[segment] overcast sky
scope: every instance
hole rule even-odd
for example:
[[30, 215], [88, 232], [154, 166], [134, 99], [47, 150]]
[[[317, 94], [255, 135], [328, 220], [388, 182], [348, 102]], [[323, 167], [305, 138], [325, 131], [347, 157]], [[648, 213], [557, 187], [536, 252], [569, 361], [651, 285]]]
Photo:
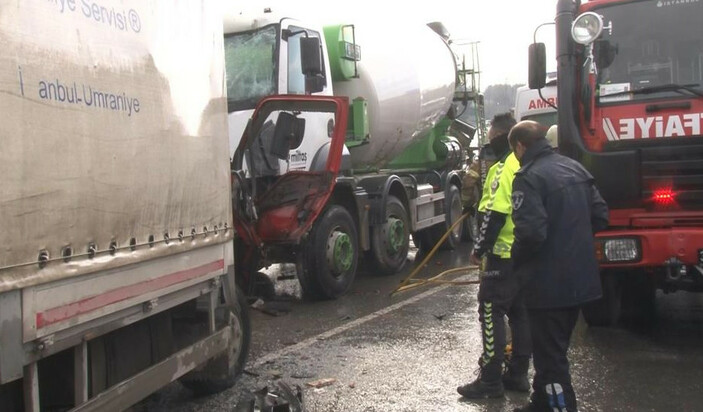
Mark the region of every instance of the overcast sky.
[[[378, 21], [397, 19], [411, 23], [426, 23], [432, 21], [442, 21], [456, 40], [479, 42], [478, 49], [482, 91], [489, 85], [503, 83], [514, 84], [527, 82], [527, 49], [532, 40], [535, 28], [540, 24], [554, 21], [557, 0], [423, 0], [417, 2], [390, 0], [358, 0], [350, 2], [323, 0], [247, 0], [245, 10], [271, 8], [277, 13], [283, 13], [295, 18], [334, 23], [346, 22], [351, 23], [364, 19]], [[553, 44], [554, 26], [547, 26], [539, 30], [537, 41], [548, 42], [547, 57], [549, 70], [555, 70]]]

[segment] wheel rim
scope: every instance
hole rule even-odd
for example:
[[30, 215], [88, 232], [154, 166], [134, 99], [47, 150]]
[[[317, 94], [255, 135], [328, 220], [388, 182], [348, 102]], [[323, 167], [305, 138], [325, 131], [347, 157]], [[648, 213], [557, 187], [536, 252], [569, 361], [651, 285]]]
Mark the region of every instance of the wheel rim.
[[327, 245], [327, 258], [328, 264], [334, 276], [338, 277], [347, 271], [352, 267], [353, 259], [353, 247], [350, 236], [346, 233], [335, 229], [329, 235]]
[[387, 251], [392, 254], [398, 253], [403, 247], [405, 238], [407, 238], [403, 221], [393, 217], [389, 217], [383, 228], [385, 237], [386, 239]]

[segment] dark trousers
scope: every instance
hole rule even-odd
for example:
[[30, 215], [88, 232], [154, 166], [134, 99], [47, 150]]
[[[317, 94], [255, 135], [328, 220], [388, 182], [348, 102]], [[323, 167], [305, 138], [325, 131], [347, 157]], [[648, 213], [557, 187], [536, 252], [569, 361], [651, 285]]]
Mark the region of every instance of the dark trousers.
[[506, 330], [504, 316], [507, 314], [512, 334], [512, 356], [514, 360], [521, 359], [527, 361], [531, 353], [531, 343], [527, 312], [521, 292], [520, 283], [512, 269], [512, 263], [510, 259], [504, 259], [489, 253], [484, 271], [482, 272], [478, 295], [479, 305], [479, 319], [481, 323], [483, 348], [483, 353], [479, 362], [482, 367], [488, 364], [501, 365], [504, 360], [504, 354], [506, 343]]
[[579, 306], [564, 308], [536, 309], [528, 309], [533, 348], [533, 360], [535, 371], [533, 386], [532, 402], [539, 410], [564, 412], [577, 410], [576, 397], [572, 386], [567, 355], [571, 335], [577, 321], [579, 312]]

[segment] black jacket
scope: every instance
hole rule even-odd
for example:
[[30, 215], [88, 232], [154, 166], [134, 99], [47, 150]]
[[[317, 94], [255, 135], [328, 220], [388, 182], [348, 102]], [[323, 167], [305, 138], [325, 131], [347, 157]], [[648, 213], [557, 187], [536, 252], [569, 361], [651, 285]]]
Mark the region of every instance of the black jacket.
[[517, 172], [513, 185], [513, 215], [515, 240], [511, 252], [516, 272], [523, 279], [527, 306], [531, 308], [550, 308], [574, 306], [599, 298], [602, 292], [594, 245], [593, 233], [607, 228], [608, 218], [607, 206], [593, 183], [593, 177], [577, 162], [554, 152], [545, 140], [537, 142], [530, 147], [521, 159], [521, 169]]

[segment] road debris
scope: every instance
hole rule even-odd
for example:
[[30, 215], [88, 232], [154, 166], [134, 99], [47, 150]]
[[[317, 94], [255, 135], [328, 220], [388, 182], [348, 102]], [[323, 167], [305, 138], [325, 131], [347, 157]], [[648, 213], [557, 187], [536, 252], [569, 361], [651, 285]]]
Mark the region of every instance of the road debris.
[[306, 412], [304, 404], [302, 388], [297, 384], [294, 389], [289, 385], [282, 381], [278, 381], [275, 389], [271, 389], [267, 386], [259, 390], [249, 394], [237, 403], [234, 412]]
[[329, 386], [337, 382], [337, 379], [333, 378], [325, 378], [310, 382], [306, 383], [307, 386], [318, 389], [324, 387]]

